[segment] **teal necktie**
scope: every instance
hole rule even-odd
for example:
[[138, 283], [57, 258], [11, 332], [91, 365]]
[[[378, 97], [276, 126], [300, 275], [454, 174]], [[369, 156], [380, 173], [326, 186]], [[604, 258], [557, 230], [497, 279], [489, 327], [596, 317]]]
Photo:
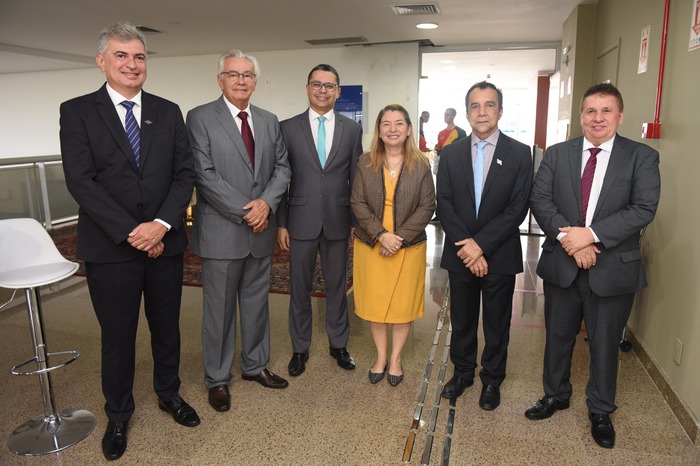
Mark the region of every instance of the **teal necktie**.
[[324, 123], [326, 119], [323, 115], [318, 117], [319, 122], [317, 144], [317, 150], [320, 163], [321, 167], [324, 168], [326, 161], [326, 136], [325, 127]]
[[475, 193], [476, 213], [478, 218], [479, 207], [480, 207], [483, 185], [484, 156], [484, 148], [488, 142], [485, 141], [477, 141], [477, 149], [474, 167], [474, 185]]

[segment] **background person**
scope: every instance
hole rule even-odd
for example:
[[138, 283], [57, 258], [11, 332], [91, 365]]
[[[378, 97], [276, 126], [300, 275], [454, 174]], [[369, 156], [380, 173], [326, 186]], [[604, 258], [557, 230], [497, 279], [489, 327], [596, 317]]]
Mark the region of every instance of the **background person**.
[[355, 369], [355, 363], [347, 348], [349, 333], [349, 319], [346, 293], [348, 250], [352, 224], [350, 205], [350, 192], [358, 158], [362, 152], [362, 129], [359, 124], [333, 110], [336, 99], [340, 96], [339, 75], [333, 66], [322, 64], [311, 69], [307, 79], [306, 89], [310, 109], [281, 123], [281, 129], [287, 148], [292, 175], [288, 193], [282, 197], [278, 211], [277, 241], [281, 250], [289, 251], [291, 288], [289, 311], [289, 330], [294, 352], [287, 368], [291, 376], [297, 376], [304, 372], [312, 337], [312, 318], [311, 291], [317, 254], [320, 254], [322, 272], [326, 287], [326, 327], [331, 355], [344, 370]]
[[[429, 162], [418, 148], [412, 135], [413, 128], [408, 113], [402, 106], [394, 104], [384, 107], [377, 117], [371, 150], [360, 158], [354, 181], [351, 202], [353, 213], [357, 221], [354, 260], [355, 311], [358, 316], [368, 321], [378, 356], [369, 371], [369, 381], [374, 384], [381, 381], [388, 369], [388, 380], [391, 385], [398, 385], [404, 378], [401, 362], [401, 354], [408, 337], [411, 322], [423, 315], [426, 254], [426, 228], [435, 207], [435, 193]], [[392, 346], [390, 359], [387, 361], [388, 325], [392, 323]]]
[[217, 412], [230, 409], [230, 396], [228, 388], [236, 345], [236, 309], [240, 309], [241, 367], [243, 380], [253, 380], [268, 388], [281, 389], [288, 385], [287, 381], [268, 369], [270, 346], [269, 309], [268, 304], [270, 273], [276, 233], [274, 212], [287, 188], [290, 176], [287, 154], [277, 118], [274, 114], [250, 104], [250, 98], [255, 90], [260, 69], [256, 59], [237, 50], [231, 50], [221, 56], [218, 63], [217, 79], [223, 95], [216, 100], [191, 110], [186, 119], [194, 154], [198, 202], [195, 214], [192, 251], [202, 258], [202, 277], [204, 304], [202, 331], [205, 383], [209, 391], [209, 403]]
[[178, 424], [194, 428], [200, 421], [198, 415], [179, 395], [180, 332], [179, 325], [183, 270], [183, 254], [188, 244], [183, 218], [191, 197], [194, 178], [192, 155], [182, 115], [177, 105], [141, 90], [147, 75], [147, 58], [145, 38], [141, 32], [129, 23], [116, 23], [101, 31], [98, 43], [97, 64], [108, 82], [96, 92], [64, 102], [60, 108], [60, 144], [67, 187], [79, 206], [77, 257], [85, 262], [88, 287], [101, 330], [102, 358], [101, 378], [108, 424], [102, 441], [102, 450], [106, 459], [113, 460], [122, 456], [127, 446], [127, 425], [135, 409], [133, 393], [136, 336], [142, 296], [151, 336], [154, 371], [153, 382], [160, 408], [170, 413]]
[[532, 420], [544, 419], [569, 406], [573, 388], [570, 381], [571, 359], [576, 337], [584, 320], [586, 326], [590, 356], [589, 379], [586, 389], [586, 399], [593, 438], [600, 447], [611, 448], [615, 445], [615, 432], [610, 416], [617, 408], [615, 404], [619, 342], [631, 311], [635, 293], [647, 286], [639, 245], [640, 231], [654, 219], [660, 196], [659, 154], [656, 150], [618, 135], [617, 131], [624, 119], [624, 106], [621, 94], [612, 84], [593, 85], [582, 96], [580, 121], [584, 136], [549, 147], [535, 179], [530, 202], [532, 212], [546, 235], [536, 273], [544, 280], [546, 341], [543, 374], [544, 396], [527, 409], [525, 416]]

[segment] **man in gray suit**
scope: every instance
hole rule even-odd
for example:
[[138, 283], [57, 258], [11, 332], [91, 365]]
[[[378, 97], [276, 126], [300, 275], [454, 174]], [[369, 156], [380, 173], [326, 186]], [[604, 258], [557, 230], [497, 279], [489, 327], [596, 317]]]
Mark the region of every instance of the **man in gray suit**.
[[331, 65], [322, 64], [313, 68], [308, 76], [306, 87], [310, 108], [302, 113], [281, 123], [282, 133], [288, 149], [292, 175], [288, 196], [284, 196], [279, 208], [277, 238], [280, 248], [290, 253], [291, 294], [289, 312], [289, 329], [292, 342], [293, 354], [288, 366], [290, 376], [297, 376], [304, 372], [312, 336], [312, 309], [310, 295], [317, 253], [320, 252], [322, 272], [326, 283], [326, 325], [331, 355], [343, 369], [350, 370], [355, 368], [354, 360], [347, 350], [349, 322], [346, 294], [346, 268], [352, 221], [350, 206], [350, 190], [358, 159], [362, 151], [362, 130], [359, 124], [333, 110], [335, 101], [340, 96], [339, 75]]
[[202, 260], [202, 275], [204, 302], [202, 332], [205, 384], [209, 390], [209, 403], [217, 412], [230, 409], [229, 385], [236, 342], [236, 306], [240, 308], [241, 336], [241, 366], [243, 379], [256, 381], [268, 388], [286, 388], [287, 381], [268, 370], [270, 340], [268, 299], [270, 271], [276, 231], [274, 212], [286, 190], [290, 177], [287, 153], [276, 115], [249, 104], [260, 70], [256, 59], [237, 50], [231, 50], [220, 57], [218, 67], [218, 82], [223, 94], [219, 99], [191, 110], [187, 118], [187, 125], [194, 153], [198, 199], [192, 249]]
[[647, 286], [639, 249], [640, 231], [653, 220], [660, 196], [659, 154], [656, 150], [615, 134], [624, 117], [622, 96], [612, 84], [597, 84], [588, 89], [582, 99], [580, 120], [584, 136], [548, 148], [536, 177], [530, 200], [532, 212], [546, 236], [537, 270], [538, 275], [544, 280], [546, 339], [543, 382], [545, 395], [524, 413], [531, 420], [544, 419], [569, 406], [572, 389], [570, 380], [571, 356], [582, 319], [586, 325], [590, 355], [589, 379], [586, 390], [592, 437], [600, 447], [613, 448], [615, 441], [615, 432], [609, 415], [616, 410], [615, 399], [619, 342], [630, 313], [635, 293]]

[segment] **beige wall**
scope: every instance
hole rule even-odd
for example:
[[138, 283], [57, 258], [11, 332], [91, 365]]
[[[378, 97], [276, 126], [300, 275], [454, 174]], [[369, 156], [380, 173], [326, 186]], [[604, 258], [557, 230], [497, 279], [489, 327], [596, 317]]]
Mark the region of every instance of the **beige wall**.
[[[653, 122], [665, 2], [660, 0], [600, 0], [597, 9], [597, 24], [595, 40], [596, 55], [619, 39], [619, 60], [617, 84], [625, 100], [625, 121], [619, 132], [625, 136], [648, 144], [660, 151], [662, 184], [661, 199], [656, 218], [646, 231], [642, 246], [650, 286], [638, 295], [629, 325], [639, 341], [692, 413], [697, 424], [700, 417], [700, 252], [697, 236], [700, 231], [700, 208], [698, 202], [700, 195], [700, 95], [697, 91], [700, 72], [700, 50], [688, 52], [692, 0], [672, 0], [671, 5], [661, 118], [662, 128], [661, 139], [651, 140], [640, 138], [642, 122]], [[637, 74], [641, 30], [651, 24], [649, 67], [647, 73]], [[674, 344], [677, 337], [684, 343], [680, 366], [673, 361]]]
[[[254, 54], [261, 64], [261, 76], [251, 102], [277, 114], [280, 119], [288, 118], [306, 109], [308, 102], [304, 88], [309, 70], [318, 63], [329, 63], [338, 69], [342, 84], [361, 85], [367, 94], [369, 132], [380, 108], [389, 103], [401, 103], [411, 114], [418, 115], [419, 53], [417, 44], [396, 44], [365, 47], [343, 47], [277, 52], [260, 52]], [[67, 99], [94, 91], [104, 82], [104, 76], [96, 66], [84, 69], [0, 75], [0, 100], [3, 110], [0, 114], [0, 159], [59, 154], [59, 104]], [[168, 58], [149, 58], [148, 77], [144, 89], [178, 103], [184, 113], [196, 106], [218, 98], [221, 93], [216, 80], [217, 55]], [[365, 147], [369, 146], [372, 134], [364, 134]]]

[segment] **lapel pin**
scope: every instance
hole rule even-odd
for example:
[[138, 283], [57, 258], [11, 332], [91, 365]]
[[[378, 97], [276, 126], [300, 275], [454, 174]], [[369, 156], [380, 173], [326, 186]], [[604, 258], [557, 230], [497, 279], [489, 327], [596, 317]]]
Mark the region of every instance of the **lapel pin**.
[[501, 159], [497, 159], [497, 163], [498, 165], [502, 165], [502, 163]]
[[150, 120], [145, 120], [144, 123], [148, 125], [152, 124], [152, 121]]

